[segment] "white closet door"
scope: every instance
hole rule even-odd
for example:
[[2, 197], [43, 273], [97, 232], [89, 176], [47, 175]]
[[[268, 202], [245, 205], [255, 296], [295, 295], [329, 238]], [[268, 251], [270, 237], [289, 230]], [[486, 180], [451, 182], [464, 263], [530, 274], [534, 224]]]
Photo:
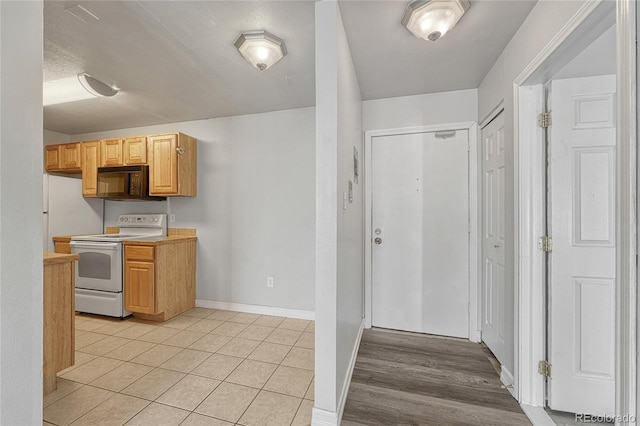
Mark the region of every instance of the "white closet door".
[[615, 75], [574, 79], [552, 81], [552, 118], [549, 168], [551, 216], [550, 220], [553, 248], [550, 257], [550, 348], [551, 377], [549, 381], [549, 405], [552, 409], [576, 413], [613, 414], [615, 394], [615, 183], [616, 176]]
[[504, 250], [505, 238], [505, 164], [504, 113], [502, 112], [482, 129], [481, 140], [482, 172], [483, 177], [482, 190], [483, 219], [481, 304], [482, 308], [481, 319], [482, 339], [502, 365], [506, 362], [505, 331], [505, 305], [514, 301], [506, 299], [505, 282], [505, 254]]

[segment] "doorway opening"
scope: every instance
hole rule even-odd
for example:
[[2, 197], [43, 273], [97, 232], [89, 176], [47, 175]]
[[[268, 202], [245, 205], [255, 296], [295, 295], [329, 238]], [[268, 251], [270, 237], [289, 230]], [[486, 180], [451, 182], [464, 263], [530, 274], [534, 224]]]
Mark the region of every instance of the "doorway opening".
[[579, 13], [573, 26], [564, 30], [516, 80], [516, 220], [517, 285], [516, 306], [519, 321], [516, 345], [517, 387], [521, 404], [580, 414], [623, 419], [635, 414], [635, 329], [631, 320], [635, 315], [635, 267], [625, 259], [635, 257], [636, 220], [630, 193], [635, 192], [635, 159], [628, 134], [633, 125], [627, 112], [636, 95], [630, 89], [631, 76], [635, 77], [635, 64], [631, 65], [628, 52], [621, 48], [627, 35], [620, 26], [620, 12], [610, 1], [585, 6]]

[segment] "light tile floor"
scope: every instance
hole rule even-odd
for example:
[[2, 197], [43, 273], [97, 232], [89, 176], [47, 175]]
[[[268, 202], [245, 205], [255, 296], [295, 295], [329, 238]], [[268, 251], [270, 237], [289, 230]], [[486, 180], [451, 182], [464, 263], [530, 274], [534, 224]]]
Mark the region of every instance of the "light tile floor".
[[184, 425], [234, 425], [257, 426], [310, 425], [314, 396], [314, 323], [310, 321], [229, 311], [196, 308], [162, 324], [130, 318], [124, 320], [81, 314], [76, 315], [76, 364], [59, 373], [57, 390], [44, 397], [44, 425]]

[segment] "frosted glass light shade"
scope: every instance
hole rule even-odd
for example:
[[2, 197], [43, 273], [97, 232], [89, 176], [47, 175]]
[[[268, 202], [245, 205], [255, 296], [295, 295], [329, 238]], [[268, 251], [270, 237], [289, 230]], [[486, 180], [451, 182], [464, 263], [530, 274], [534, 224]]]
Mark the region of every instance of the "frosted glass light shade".
[[246, 61], [260, 70], [265, 70], [272, 66], [285, 56], [287, 52], [283, 40], [275, 36], [264, 31], [252, 31], [250, 32], [243, 32], [234, 43], [235, 46]]
[[432, 41], [436, 41], [454, 27], [469, 7], [470, 3], [466, 0], [417, 0], [412, 2], [408, 5], [402, 20], [402, 24], [413, 34], [419, 38]]
[[43, 106], [58, 104], [93, 98], [94, 97], [103, 97], [114, 96], [119, 91], [84, 73], [81, 73], [75, 76], [43, 83]]

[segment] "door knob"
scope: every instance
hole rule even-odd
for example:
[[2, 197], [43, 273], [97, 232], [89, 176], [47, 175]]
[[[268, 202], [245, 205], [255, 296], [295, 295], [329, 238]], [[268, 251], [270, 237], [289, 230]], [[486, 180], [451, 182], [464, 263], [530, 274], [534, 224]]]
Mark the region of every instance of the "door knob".
[[382, 243], [382, 239], [380, 237], [376, 237], [374, 240], [375, 244], [380, 245]]
[[494, 247], [494, 248], [498, 248], [501, 246], [499, 244], [495, 244]]

